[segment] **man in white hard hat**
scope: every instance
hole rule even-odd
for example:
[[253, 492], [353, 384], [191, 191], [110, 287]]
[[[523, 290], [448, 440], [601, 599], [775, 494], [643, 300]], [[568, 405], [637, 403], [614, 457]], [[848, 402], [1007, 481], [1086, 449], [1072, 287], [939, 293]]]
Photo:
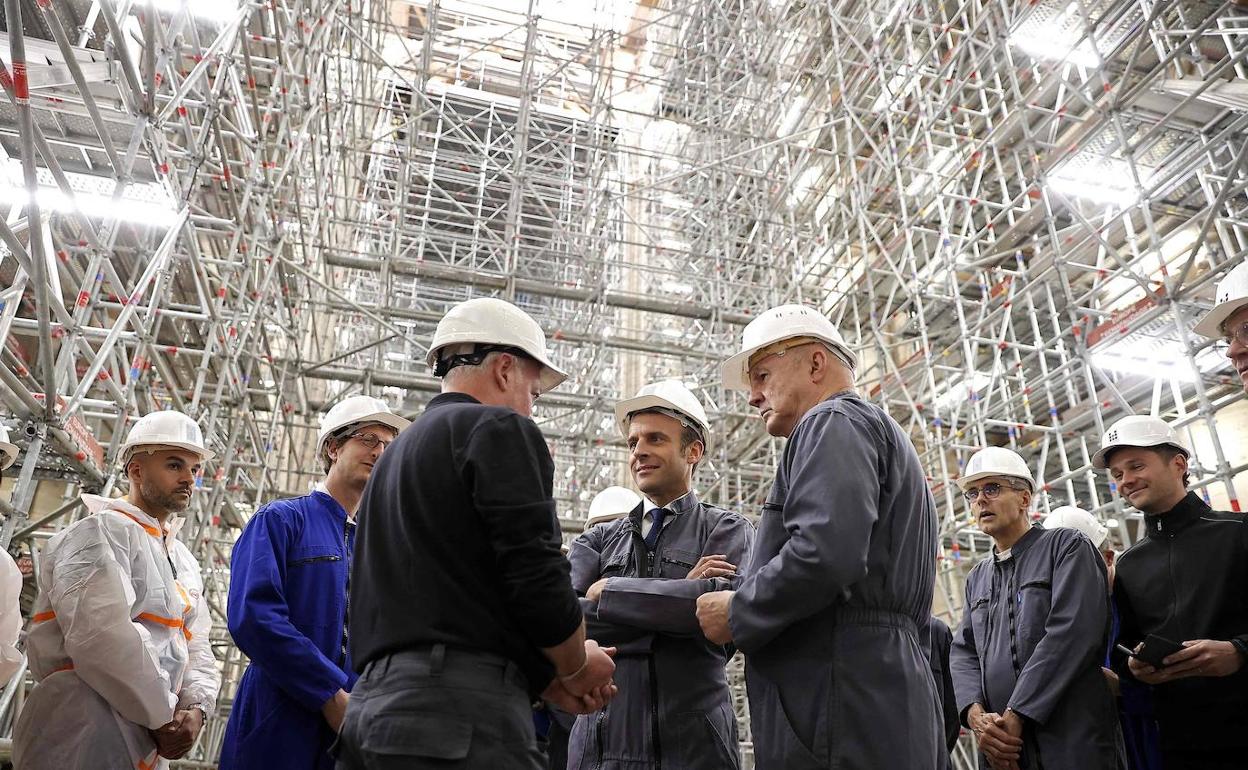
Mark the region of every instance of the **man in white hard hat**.
[[590, 636], [603, 644], [616, 645], [619, 695], [602, 713], [579, 717], [570, 738], [568, 770], [611, 768], [694, 770], [734, 770], [739, 767], [737, 727], [724, 667], [734, 652], [730, 646], [708, 641], [700, 632], [696, 614], [696, 597], [708, 592], [734, 588], [740, 580], [739, 569], [753, 541], [753, 527], [743, 516], [700, 500], [692, 486], [694, 471], [707, 452], [710, 428], [706, 412], [696, 396], [677, 380], [667, 380], [643, 386], [635, 396], [615, 404], [617, 426], [627, 442], [631, 476], [644, 496], [626, 517], [592, 528], [574, 541], [570, 554], [574, 589], [582, 596]]
[[1099, 521], [1089, 512], [1076, 506], [1066, 505], [1052, 509], [1042, 520], [1042, 526], [1047, 529], [1069, 528], [1084, 534], [1102, 556], [1111, 577], [1115, 553], [1111, 546], [1108, 527]]
[[325, 477], [310, 494], [266, 504], [251, 519], [233, 548], [227, 617], [231, 636], [251, 661], [239, 685], [221, 749], [220, 770], [331, 770], [335, 761], [327, 752], [338, 732], [355, 678], [348, 650], [348, 588], [356, 537], [356, 510], [375, 463], [410, 421], [394, 414], [384, 400], [358, 394], [339, 401], [322, 416], [316, 449]]
[[177, 535], [183, 521], [174, 515], [188, 507], [204, 462], [213, 458], [195, 421], [178, 411], [151, 412], [135, 422], [119, 451], [130, 488], [125, 498], [111, 499], [85, 493], [81, 499], [91, 514], [54, 536], [45, 547], [38, 576], [40, 590], [27, 639], [27, 656], [36, 682], [15, 729], [13, 763], [25, 770], [96, 770], [100, 768], [166, 768], [167, 760], [182, 757], [192, 748], [207, 715], [213, 712], [221, 677], [209, 641], [210, 620], [198, 563]]
[[481, 297], [454, 306], [439, 323], [427, 356], [444, 389], [378, 461], [361, 500], [358, 553], [350, 588], [352, 665], [362, 675], [354, 688], [337, 746], [339, 768], [445, 768], [449, 761], [459, 767], [537, 770], [545, 764], [536, 743], [531, 704], [539, 695], [570, 714], [598, 710], [614, 693], [611, 652], [586, 639], [582, 613], [569, 579], [570, 567], [560, 551], [561, 534], [553, 498], [553, 462], [544, 438], [531, 417], [535, 399], [567, 378], [549, 359], [544, 333], [534, 319], [506, 301]]
[[584, 529], [588, 530], [600, 524], [607, 523], [627, 516], [643, 500], [638, 494], [627, 488], [618, 486], [610, 486], [599, 492], [591, 501]]
[[1114, 488], [1144, 515], [1145, 536], [1120, 556], [1115, 569], [1114, 600], [1120, 614], [1119, 642], [1136, 653], [1150, 636], [1183, 646], [1165, 657], [1159, 669], [1138, 658], [1115, 653], [1113, 666], [1124, 682], [1131, 678], [1153, 686], [1154, 704], [1160, 732], [1163, 766], [1168, 770], [1190, 768], [1210, 770], [1243, 766], [1248, 750], [1248, 611], [1248, 524], [1242, 514], [1216, 511], [1188, 489], [1190, 452], [1173, 428], [1157, 417], [1129, 416], [1111, 425], [1093, 459], [1094, 467], [1108, 470]]
[[[10, 554], [6, 553], [0, 555], [0, 683], [7, 683], [22, 663], [22, 654], [16, 646], [23, 623], [20, 607], [20, 598], [23, 581], [21, 572]], [[0, 424], [0, 476], [15, 463], [19, 449], [10, 441], [7, 427]]]
[[1215, 306], [1195, 327], [1195, 331], [1207, 337], [1221, 337], [1227, 346], [1224, 352], [1240, 376], [1243, 387], [1248, 391], [1248, 260], [1233, 268], [1218, 285]]
[[[1101, 669], [1118, 701], [1119, 721], [1123, 739], [1122, 746], [1128, 770], [1161, 770], [1159, 734], [1153, 707], [1150, 688], [1130, 679], [1123, 681], [1112, 669], [1113, 651], [1120, 632], [1120, 614], [1116, 605], [1111, 602], [1111, 623]], [[1116, 553], [1112, 548], [1108, 528], [1089, 512], [1078, 507], [1067, 505], [1053, 509], [1042, 521], [1045, 529], [1070, 528], [1083, 533], [1101, 554], [1106, 565], [1110, 590], [1114, 586]]]
[[769, 309], [744, 328], [742, 350], [721, 367], [725, 387], [746, 390], [772, 436], [788, 437], [772, 488], [765, 501], [745, 579], [737, 590], [699, 596], [698, 616], [709, 640], [733, 644], [746, 653], [746, 672], [756, 764], [763, 768], [892, 767], [925, 770], [944, 766], [940, 708], [928, 658], [936, 547], [935, 505], [916, 451], [896, 421], [854, 392], [855, 355], [828, 318], [810, 307], [789, 305]]
[[1031, 510], [1035, 481], [1024, 459], [1004, 447], [988, 447], [974, 453], [957, 482], [976, 518], [979, 528], [993, 540], [993, 551], [970, 571], [965, 584], [964, 618], [953, 639], [951, 666], [959, 710], [965, 725], [975, 733], [981, 752], [981, 765], [999, 770], [1014, 768], [1063, 767], [1114, 770], [1118, 767], [1117, 729], [1112, 699], [1100, 668], [1108, 622], [1108, 586], [1105, 565], [1088, 539], [1074, 529], [1032, 527]]

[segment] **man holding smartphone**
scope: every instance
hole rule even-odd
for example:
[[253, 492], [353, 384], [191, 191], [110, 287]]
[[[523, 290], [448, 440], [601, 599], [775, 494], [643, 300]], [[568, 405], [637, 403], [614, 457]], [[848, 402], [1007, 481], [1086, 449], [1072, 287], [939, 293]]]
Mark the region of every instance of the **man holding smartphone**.
[[1120, 613], [1119, 644], [1133, 653], [1129, 656], [1116, 648], [1113, 666], [1120, 676], [1153, 685], [1163, 764], [1165, 770], [1243, 768], [1248, 751], [1248, 619], [1248, 525], [1242, 514], [1214, 511], [1199, 496], [1187, 490], [1189, 451], [1170, 425], [1156, 417], [1130, 416], [1117, 421], [1105, 434], [1101, 449], [1093, 456], [1093, 467], [1108, 470], [1114, 485], [1129, 503], [1144, 513], [1146, 536], [1119, 557], [1113, 594]]

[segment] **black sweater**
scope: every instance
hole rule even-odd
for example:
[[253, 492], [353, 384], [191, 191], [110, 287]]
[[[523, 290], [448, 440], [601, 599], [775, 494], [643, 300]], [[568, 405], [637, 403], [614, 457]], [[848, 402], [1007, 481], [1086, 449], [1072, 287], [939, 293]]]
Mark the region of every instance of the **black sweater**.
[[350, 635], [353, 665], [361, 673], [368, 662], [389, 653], [436, 644], [498, 654], [514, 661], [528, 678], [531, 695], [541, 691], [552, 680], [555, 670], [538, 648], [555, 646], [573, 633], [583, 618], [571, 585], [569, 566], [560, 549], [560, 532], [552, 496], [554, 466], [546, 442], [534, 422], [510, 409], [483, 405], [465, 394], [445, 393], [432, 399], [423, 415], [401, 433], [376, 464], [359, 507], [359, 529], [350, 586]]
[[[1147, 535], [1118, 559], [1113, 595], [1120, 614], [1119, 642], [1132, 649], [1150, 633], [1178, 642], [1202, 639], [1229, 641], [1237, 638], [1248, 642], [1248, 522], [1242, 514], [1214, 511], [1191, 492], [1168, 513], [1145, 516]], [[1177, 749], [1216, 749], [1248, 746], [1248, 664], [1234, 675], [1220, 678], [1194, 677], [1154, 686], [1155, 706], [1163, 747]], [[1114, 667], [1120, 675], [1130, 676], [1124, 655], [1114, 651]]]

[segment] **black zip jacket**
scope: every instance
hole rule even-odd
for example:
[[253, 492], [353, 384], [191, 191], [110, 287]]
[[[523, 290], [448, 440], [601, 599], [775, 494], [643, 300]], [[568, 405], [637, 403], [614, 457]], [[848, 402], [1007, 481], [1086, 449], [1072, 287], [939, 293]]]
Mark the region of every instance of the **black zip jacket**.
[[[1169, 513], [1145, 516], [1147, 535], [1118, 559], [1114, 591], [1121, 618], [1118, 642], [1132, 649], [1150, 633], [1178, 642], [1203, 639], [1248, 642], [1248, 522], [1242, 514], [1214, 511], [1191, 491]], [[1248, 664], [1235, 674], [1227, 677], [1191, 677], [1153, 687], [1155, 707], [1164, 750], [1248, 748]], [[1112, 663], [1120, 676], [1131, 677], [1125, 655], [1115, 650]]]
[[541, 692], [554, 676], [554, 668], [539, 650], [565, 641], [582, 623], [582, 613], [570, 580], [570, 568], [560, 549], [560, 531], [552, 495], [554, 466], [546, 442], [534, 422], [509, 408], [483, 405], [468, 395], [446, 392], [430, 400], [425, 412], [392, 443], [375, 466], [360, 503], [358, 537], [350, 585], [350, 639], [352, 660], [357, 672], [382, 655], [437, 644], [495, 654], [513, 660], [527, 677], [531, 695]]

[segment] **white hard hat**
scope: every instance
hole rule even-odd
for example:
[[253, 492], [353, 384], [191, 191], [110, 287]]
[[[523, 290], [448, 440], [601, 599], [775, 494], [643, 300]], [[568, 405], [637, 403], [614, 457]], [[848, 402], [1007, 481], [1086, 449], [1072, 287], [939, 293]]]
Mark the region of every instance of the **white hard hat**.
[[1215, 298], [1217, 304], [1194, 326], [1194, 331], [1206, 337], [1218, 337], [1222, 335], [1222, 324], [1237, 311], [1248, 305], [1248, 262], [1244, 262], [1232, 269], [1218, 285]]
[[543, 365], [540, 387], [542, 392], [550, 391], [567, 379], [568, 375], [552, 363], [547, 352], [545, 335], [537, 322], [525, 312], [511, 303], [496, 298], [477, 298], [460, 303], [450, 309], [438, 324], [426, 359], [429, 366], [436, 368], [441, 350], [449, 346], [476, 345], [517, 348]]
[[647, 410], [659, 410], [697, 430], [705, 445], [709, 434], [709, 421], [702, 405], [695, 395], [677, 380], [665, 380], [643, 386], [633, 398], [620, 401], [615, 405], [615, 416], [622, 435], [627, 439], [629, 431], [630, 415], [637, 412]]
[[397, 434], [409, 425], [410, 421], [393, 413], [383, 400], [365, 395], [357, 395], [342, 400], [329, 409], [322, 418], [318, 435], [317, 456], [322, 457], [328, 439], [340, 430], [353, 425], [380, 424], [393, 428]]
[[144, 447], [151, 447], [153, 451], [161, 447], [183, 449], [198, 454], [204, 463], [214, 457], [214, 453], [208, 449], [199, 426], [196, 421], [184, 413], [173, 410], [165, 410], [150, 413], [139, 418], [131, 428], [119, 451], [124, 463], [130, 458], [135, 450]]
[[1016, 477], [1027, 482], [1031, 490], [1035, 490], [1035, 482], [1030, 470], [1023, 458], [1012, 450], [1002, 447], [989, 446], [977, 451], [968, 462], [963, 476], [956, 480], [958, 485], [964, 492], [971, 483], [984, 478], [1000, 476]]
[[18, 452], [18, 448], [9, 441], [9, 434], [6, 426], [0, 424], [0, 470], [7, 469], [13, 465], [17, 458]]
[[1102, 548], [1108, 539], [1109, 529], [1098, 521], [1091, 513], [1075, 506], [1061, 506], [1052, 510], [1044, 519], [1042, 523], [1045, 529], [1071, 528], [1084, 534], [1098, 550]]
[[851, 369], [857, 367], [857, 358], [831, 321], [815, 309], [802, 305], [793, 304], [771, 308], [749, 323], [742, 332], [742, 350], [722, 363], [721, 374], [725, 388], [749, 391], [749, 380], [748, 371], [750, 358], [761, 349], [784, 340], [799, 337], [811, 337], [823, 342], [843, 359]]
[[636, 493], [626, 488], [618, 486], [612, 486], [604, 489], [597, 494], [591, 502], [585, 528], [587, 529], [599, 523], [614, 520], [627, 515], [641, 502], [641, 497]]
[[1166, 445], [1171, 446], [1183, 453], [1185, 457], [1190, 457], [1190, 451], [1180, 439], [1176, 431], [1162, 419], [1145, 415], [1133, 415], [1121, 419], [1114, 423], [1104, 435], [1101, 447], [1092, 457], [1093, 468], [1104, 469], [1108, 467], [1106, 457], [1113, 449], [1124, 447], [1154, 447]]

